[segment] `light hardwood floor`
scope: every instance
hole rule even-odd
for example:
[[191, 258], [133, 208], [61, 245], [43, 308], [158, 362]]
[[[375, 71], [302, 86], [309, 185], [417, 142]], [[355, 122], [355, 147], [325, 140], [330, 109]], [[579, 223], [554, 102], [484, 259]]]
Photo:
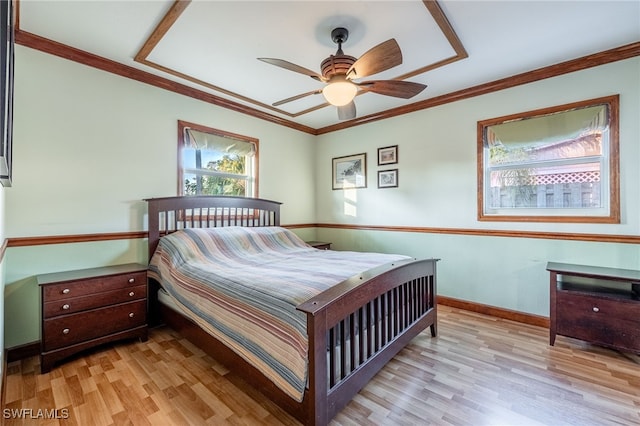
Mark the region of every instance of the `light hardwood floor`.
[[[447, 307], [439, 306], [439, 336], [432, 339], [427, 331], [418, 336], [369, 383], [331, 423], [339, 425], [640, 425], [640, 364], [637, 356], [620, 353], [559, 336], [554, 347], [548, 346], [548, 330]], [[11, 363], [8, 367], [3, 418], [20, 413], [29, 419], [6, 419], [4, 424], [65, 425], [256, 425], [260, 424], [291, 425], [298, 423], [224, 368], [170, 329], [160, 328], [151, 331], [148, 343], [128, 342], [94, 351], [66, 362], [45, 375], [40, 375], [37, 357]], [[67, 417], [67, 419], [43, 419], [48, 416]]]

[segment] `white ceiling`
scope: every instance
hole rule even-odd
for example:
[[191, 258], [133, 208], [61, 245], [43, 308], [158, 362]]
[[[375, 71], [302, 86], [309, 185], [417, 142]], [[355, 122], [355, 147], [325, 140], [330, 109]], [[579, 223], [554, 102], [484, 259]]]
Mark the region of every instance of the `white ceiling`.
[[[171, 25], [142, 63], [133, 60], [175, 2], [171, 0], [118, 1], [94, 1], [19, 0], [19, 29], [24, 31], [158, 75], [312, 128], [321, 128], [338, 123], [335, 107], [329, 106], [298, 115], [302, 111], [325, 103], [322, 95], [314, 95], [273, 109], [269, 105], [279, 100], [320, 88], [324, 85], [306, 76], [258, 61], [258, 57], [280, 58], [318, 72], [321, 61], [337, 50], [329, 35], [333, 28], [344, 25], [351, 33], [343, 48], [345, 54], [358, 57], [377, 44], [395, 37], [403, 52], [403, 64], [367, 79], [394, 79], [456, 55], [451, 42], [422, 1], [409, 0], [297, 1], [229, 1], [193, 0]], [[369, 93], [356, 97], [357, 115], [361, 117], [631, 43], [640, 41], [640, 0], [610, 1], [525, 1], [439, 0], [440, 8], [469, 57], [407, 78], [429, 86], [413, 99], [405, 100]]]

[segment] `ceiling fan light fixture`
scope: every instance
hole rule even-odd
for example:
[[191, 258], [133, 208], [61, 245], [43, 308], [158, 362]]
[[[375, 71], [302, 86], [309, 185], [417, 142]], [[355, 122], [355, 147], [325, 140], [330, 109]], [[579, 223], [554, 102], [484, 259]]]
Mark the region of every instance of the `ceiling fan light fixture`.
[[348, 80], [343, 76], [334, 76], [322, 90], [323, 95], [329, 103], [335, 106], [343, 106], [348, 104], [353, 100], [359, 90], [356, 85]]

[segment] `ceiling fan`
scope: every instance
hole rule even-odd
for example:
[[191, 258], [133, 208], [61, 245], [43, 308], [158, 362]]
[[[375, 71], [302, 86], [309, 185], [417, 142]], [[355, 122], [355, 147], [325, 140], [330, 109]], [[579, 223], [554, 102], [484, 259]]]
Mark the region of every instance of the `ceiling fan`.
[[277, 106], [309, 96], [322, 93], [328, 102], [337, 107], [339, 120], [356, 118], [356, 108], [353, 99], [359, 92], [371, 92], [388, 96], [408, 99], [418, 94], [428, 86], [423, 84], [397, 80], [374, 80], [359, 82], [353, 80], [385, 71], [402, 63], [402, 54], [399, 46], [395, 39], [390, 39], [373, 47], [357, 59], [344, 53], [341, 46], [348, 38], [349, 33], [347, 29], [341, 27], [334, 29], [331, 33], [332, 40], [339, 46], [335, 55], [331, 55], [321, 63], [321, 74], [315, 72], [306, 68], [281, 59], [269, 58], [257, 58], [262, 61], [291, 71], [300, 73], [327, 84], [324, 88], [314, 90], [275, 102], [272, 106]]

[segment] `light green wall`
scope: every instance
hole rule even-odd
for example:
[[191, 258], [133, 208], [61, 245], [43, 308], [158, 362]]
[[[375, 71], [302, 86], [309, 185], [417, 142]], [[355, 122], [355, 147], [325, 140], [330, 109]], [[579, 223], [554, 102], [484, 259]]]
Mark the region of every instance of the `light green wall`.
[[211, 105], [203, 102], [23, 47], [16, 48], [14, 186], [7, 194], [7, 236], [22, 236], [134, 231], [145, 229], [144, 198], [177, 195], [177, 123], [180, 119], [259, 139], [259, 196], [284, 202], [282, 217], [284, 223], [308, 222], [314, 218], [313, 143], [313, 136]]
[[639, 247], [626, 244], [602, 244], [572, 241], [553, 241], [538, 239], [494, 237], [487, 236], [479, 237], [457, 235], [412, 233], [377, 231], [322, 229], [318, 231], [320, 240], [333, 242], [332, 248], [360, 251], [375, 251], [393, 253], [400, 253], [419, 258], [439, 258], [438, 269], [438, 294], [488, 305], [545, 316], [549, 316], [549, 276], [545, 268], [547, 261], [588, 264], [637, 269], [639, 265], [640, 253]]
[[[259, 139], [259, 197], [283, 201], [282, 224], [314, 223], [315, 218], [314, 155], [315, 145], [313, 136], [234, 112], [170, 92], [17, 45], [16, 56], [14, 138], [14, 186], [6, 190], [6, 238], [139, 231], [146, 230], [146, 205], [143, 198], [177, 195], [177, 120], [184, 120]], [[39, 340], [39, 292], [35, 284], [35, 274], [129, 262], [147, 262], [146, 241], [140, 240], [115, 241], [8, 248], [5, 260], [6, 277], [5, 298], [6, 303], [5, 344], [10, 347]], [[315, 235], [315, 231], [301, 230], [298, 232]]]
[[66, 270], [90, 268], [98, 266], [129, 263], [146, 263], [147, 257], [146, 239], [126, 240], [33, 246], [12, 248], [7, 251], [6, 260], [7, 265], [5, 295], [6, 304], [5, 343], [10, 348], [14, 346], [39, 340], [40, 320], [39, 304], [40, 292], [36, 282], [36, 274]]
[[[640, 57], [626, 60], [412, 113], [398, 117], [324, 135], [318, 138], [316, 164], [317, 222], [327, 223], [445, 228], [635, 235], [640, 235], [640, 130]], [[621, 224], [574, 224], [477, 222], [476, 131], [477, 121], [616, 93], [620, 94]], [[319, 229], [317, 238], [335, 243], [334, 248], [406, 253], [410, 255], [442, 258], [439, 264], [439, 294], [480, 303], [541, 315], [548, 315], [548, 276], [545, 269], [546, 261], [580, 263], [634, 269], [640, 268], [640, 246], [627, 244], [612, 244], [498, 237]], [[368, 188], [352, 191], [332, 191], [331, 186], [331, 158], [363, 152], [368, 155]], [[377, 166], [377, 148], [397, 144], [399, 148], [399, 164], [390, 166]], [[399, 168], [399, 188], [377, 189], [377, 170]]]
[[[640, 58], [632, 59], [321, 136], [315, 137], [19, 46], [16, 55], [14, 186], [5, 190], [5, 238], [146, 230], [144, 198], [176, 194], [176, 138], [178, 118], [260, 139], [260, 197], [283, 201], [282, 224], [326, 223], [639, 235], [640, 229], [640, 122]], [[616, 93], [621, 93], [621, 137], [622, 225], [518, 223], [481, 223], [476, 221], [476, 124], [478, 120]], [[303, 228], [294, 230], [304, 238], [333, 241], [334, 248], [404, 253], [422, 257], [439, 257], [439, 294], [541, 315], [548, 314], [548, 285], [544, 264], [549, 260], [631, 268], [640, 268], [639, 246], [548, 240], [414, 233]], [[5, 257], [5, 347], [12, 347], [39, 339], [39, 296], [34, 277], [39, 273], [146, 260], [145, 240], [116, 241], [9, 248]], [[331, 157], [367, 152], [369, 165], [368, 188], [351, 192], [331, 190]], [[399, 189], [376, 189], [376, 148], [399, 144]], [[345, 205], [355, 208], [355, 216], [345, 215]]]

